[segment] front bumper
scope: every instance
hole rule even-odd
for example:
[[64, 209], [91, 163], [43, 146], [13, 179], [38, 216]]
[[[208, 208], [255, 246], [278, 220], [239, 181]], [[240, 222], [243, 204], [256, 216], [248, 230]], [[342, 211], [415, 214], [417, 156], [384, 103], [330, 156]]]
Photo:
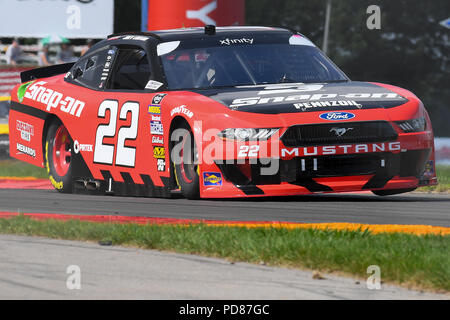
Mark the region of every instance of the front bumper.
[[[200, 165], [200, 183], [201, 197], [206, 198], [280, 196], [330, 192], [353, 192], [374, 190], [409, 189], [438, 184], [435, 172], [433, 136], [431, 132], [399, 134], [396, 141], [390, 142], [396, 148], [373, 148], [373, 144], [347, 144], [344, 149], [334, 145], [335, 153], [329, 155], [330, 148], [316, 148], [312, 146], [307, 148], [302, 152], [286, 148], [279, 140], [275, 141], [279, 146], [277, 157], [259, 157], [242, 159], [226, 157], [222, 159], [215, 159], [213, 163]], [[264, 149], [273, 149], [272, 145], [260, 144], [261, 154], [268, 155], [269, 151]], [[212, 185], [206, 181], [207, 177], [202, 172], [215, 175], [216, 183]], [[262, 169], [275, 168], [274, 174], [262, 174]], [[239, 144], [235, 148], [239, 150]], [[375, 150], [380, 152], [370, 152]]]

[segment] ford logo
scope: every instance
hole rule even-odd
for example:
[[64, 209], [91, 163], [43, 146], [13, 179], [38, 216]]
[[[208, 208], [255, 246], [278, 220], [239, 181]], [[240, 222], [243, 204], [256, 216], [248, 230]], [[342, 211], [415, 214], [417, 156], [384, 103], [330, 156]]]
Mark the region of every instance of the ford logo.
[[353, 118], [356, 116], [352, 113], [346, 112], [327, 112], [329, 113], [324, 113], [319, 116], [322, 119], [326, 120], [335, 121], [348, 120]]

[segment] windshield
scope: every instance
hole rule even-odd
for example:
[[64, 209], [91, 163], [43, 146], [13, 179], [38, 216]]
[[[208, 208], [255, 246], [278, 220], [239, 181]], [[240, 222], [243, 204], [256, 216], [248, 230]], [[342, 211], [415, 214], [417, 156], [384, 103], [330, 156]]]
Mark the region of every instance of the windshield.
[[168, 53], [161, 55], [162, 62], [168, 83], [169, 89], [204, 89], [246, 85], [252, 85], [282, 83], [308, 83], [348, 81], [347, 77], [319, 50], [312, 46], [283, 44], [277, 43], [274, 44], [218, 46], [203, 48], [179, 48]]

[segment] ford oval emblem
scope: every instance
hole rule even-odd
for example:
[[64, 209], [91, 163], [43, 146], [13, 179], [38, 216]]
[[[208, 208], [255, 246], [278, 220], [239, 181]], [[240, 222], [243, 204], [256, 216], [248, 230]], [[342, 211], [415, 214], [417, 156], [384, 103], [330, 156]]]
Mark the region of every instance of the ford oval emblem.
[[324, 113], [319, 116], [322, 119], [332, 121], [336, 121], [349, 120], [355, 117], [355, 114], [347, 112], [327, 112], [329, 113]]

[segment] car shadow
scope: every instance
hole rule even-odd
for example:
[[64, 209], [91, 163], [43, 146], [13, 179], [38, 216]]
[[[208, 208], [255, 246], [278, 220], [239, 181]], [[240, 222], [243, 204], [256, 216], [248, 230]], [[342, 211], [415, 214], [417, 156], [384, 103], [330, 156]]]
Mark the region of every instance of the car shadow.
[[450, 196], [447, 195], [441, 196], [437, 194], [424, 194], [424, 195], [415, 193], [386, 196], [378, 196], [370, 194], [343, 193], [339, 194], [327, 194], [315, 194], [301, 195], [285, 196], [263, 197], [241, 198], [224, 198], [206, 199], [213, 201], [240, 202], [384, 202], [382, 203], [391, 202], [450, 202]]

